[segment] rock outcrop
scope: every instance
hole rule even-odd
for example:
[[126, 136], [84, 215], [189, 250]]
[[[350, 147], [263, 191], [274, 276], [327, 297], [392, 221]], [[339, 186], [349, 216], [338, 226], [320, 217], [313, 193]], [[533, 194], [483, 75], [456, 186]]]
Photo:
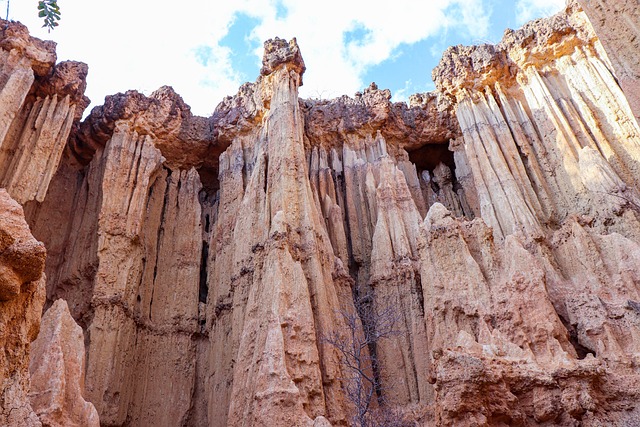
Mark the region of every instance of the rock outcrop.
[[[195, 336], [200, 333], [199, 279], [202, 254], [202, 233], [199, 195], [202, 185], [194, 167], [172, 169], [169, 162], [184, 162], [179, 156], [166, 158], [158, 147], [162, 138], [180, 138], [180, 122], [190, 114], [178, 96], [167, 88], [156, 91], [141, 107], [137, 103], [141, 96], [135, 92], [111, 99], [104, 106], [93, 111], [81, 127], [77, 139], [97, 134], [81, 151], [76, 143], [51, 183], [51, 198], [33, 207], [34, 229], [50, 242], [50, 261], [47, 266], [52, 284], [47, 291], [48, 300], [67, 299], [72, 314], [85, 329], [87, 336], [86, 398], [96, 406], [104, 425], [121, 425], [128, 419], [136, 425], [159, 424], [180, 425], [189, 411], [195, 372], [196, 345]], [[130, 114], [110, 127], [95, 125], [118, 112], [105, 108], [111, 106]], [[147, 126], [157, 118], [162, 123], [177, 123], [171, 131], [156, 135]], [[45, 221], [52, 216], [64, 215], [63, 230], [51, 230]], [[164, 388], [168, 383], [174, 391], [168, 394]], [[171, 407], [170, 414], [157, 409]], [[95, 134], [84, 131], [90, 126]]]
[[46, 252], [43, 244], [34, 239], [24, 218], [23, 210], [17, 202], [10, 198], [5, 189], [0, 189], [0, 341], [3, 350], [0, 356], [0, 425], [23, 427], [39, 426], [40, 423], [29, 402], [28, 396], [29, 386], [29, 353], [30, 343], [37, 337], [45, 291], [45, 278], [43, 274]]
[[[562, 13], [506, 32], [500, 44], [449, 48], [433, 74], [437, 91], [412, 96], [409, 104], [391, 102], [391, 93], [372, 84], [362, 92], [332, 100], [298, 99], [305, 66], [297, 41], [267, 40], [260, 77], [220, 103], [211, 117], [197, 117], [169, 86], [146, 96], [134, 91], [108, 97], [81, 122], [86, 65], [71, 62], [56, 64], [53, 44], [30, 38], [21, 25], [11, 23], [0, 44], [5, 59], [0, 81], [0, 184], [21, 204], [34, 235], [46, 244], [46, 320], [32, 357], [32, 411], [28, 401], [28, 342], [35, 338], [42, 297], [44, 252], [21, 224], [20, 239], [5, 240], [0, 219], [0, 270], [2, 304], [16, 304], [3, 324], [21, 331], [7, 334], [2, 417], [21, 415], [25, 425], [91, 425], [116, 426], [352, 425], [362, 420], [426, 425], [633, 425], [640, 422], [640, 193], [640, 130], [637, 119], [637, 52], [631, 35], [640, 26], [630, 2], [584, 2], [584, 9], [573, 0]], [[20, 208], [0, 189], [0, 210], [19, 218]], [[26, 243], [33, 249], [28, 256], [10, 256]], [[610, 19], [621, 20], [621, 34], [610, 30]], [[345, 351], [356, 340], [361, 344], [356, 356]], [[368, 415], [362, 415], [362, 393], [367, 394]]]
[[100, 427], [98, 415], [94, 406], [84, 400], [85, 352], [83, 330], [72, 318], [66, 303], [63, 299], [58, 299], [43, 316], [38, 337], [32, 344], [29, 368], [31, 380], [29, 398], [32, 406], [44, 426], [59, 427]]
[[87, 65], [76, 62], [63, 62], [56, 65], [55, 43], [42, 41], [30, 37], [26, 28], [18, 23], [1, 21], [0, 25], [4, 27], [0, 50], [2, 66], [0, 70], [0, 103], [3, 107], [0, 113], [0, 187], [6, 188], [11, 196], [21, 203], [31, 200], [44, 201], [50, 181], [57, 169], [71, 131], [90, 101], [83, 95], [86, 85]]
[[[635, 262], [638, 252], [637, 165], [640, 130], [600, 44], [579, 5], [571, 2], [564, 13], [528, 24], [518, 31], [507, 31], [502, 42], [496, 46], [450, 47], [433, 76], [438, 89], [453, 102], [463, 136], [456, 154], [456, 170], [464, 170], [474, 178], [462, 184], [467, 193], [476, 193], [481, 218], [468, 223], [455, 218], [441, 206], [434, 205], [424, 221], [423, 277], [436, 270], [424, 284], [436, 392], [436, 418], [441, 424], [472, 425], [551, 423], [621, 424], [638, 422], [637, 412], [619, 413], [619, 405], [631, 407], [638, 396], [636, 369], [628, 368], [637, 364], [639, 314], [630, 308], [638, 292]], [[617, 396], [613, 407], [605, 396]]]
[[[639, 380], [637, 371], [624, 368], [635, 364], [637, 343], [631, 337], [638, 326], [636, 313], [626, 309], [628, 301], [616, 295], [606, 295], [612, 282], [625, 287], [620, 278], [608, 277], [598, 284], [595, 272], [577, 271], [586, 267], [618, 262], [623, 256], [612, 247], [596, 249], [596, 245], [616, 239], [633, 259], [639, 254], [637, 244], [617, 235], [600, 236], [589, 227], [570, 218], [564, 227], [572, 229], [559, 231], [543, 257], [531, 254], [532, 242], [510, 234], [501, 245], [495, 242], [490, 228], [480, 219], [469, 222], [454, 218], [443, 206], [436, 204], [430, 210], [422, 227], [425, 238], [422, 268], [426, 278], [429, 271], [439, 271], [424, 282], [427, 324], [433, 359], [432, 366], [436, 391], [436, 420], [442, 425], [478, 425], [551, 423], [555, 425], [572, 425], [581, 422], [591, 425], [620, 425], [637, 422], [638, 413], [620, 414], [619, 407], [633, 407], [640, 391], [634, 384]], [[549, 258], [564, 264], [560, 271], [553, 271]], [[635, 295], [636, 289], [627, 281], [625, 295]], [[561, 273], [573, 268], [572, 280], [564, 280]], [[572, 260], [562, 259], [565, 250], [573, 253]], [[591, 245], [593, 251], [576, 252]], [[559, 244], [558, 233], [568, 240]], [[620, 317], [613, 319], [616, 306]]]
[[[233, 138], [231, 145], [220, 158], [220, 191], [218, 218], [210, 238], [209, 302], [206, 327], [209, 331], [209, 366], [215, 366], [217, 361], [234, 360], [227, 369], [217, 369], [211, 374], [208, 417], [212, 425], [243, 425], [278, 424], [313, 425], [321, 417], [345, 420], [339, 380], [342, 376], [337, 351], [322, 341], [322, 337], [341, 327], [341, 319], [335, 311], [343, 305], [346, 310], [354, 310], [341, 281], [334, 281], [335, 261], [330, 241], [312, 191], [307, 168], [303, 140], [303, 119], [297, 95], [304, 67], [296, 42], [276, 39], [266, 43], [262, 74], [252, 89], [255, 97], [260, 96], [260, 105], [270, 107], [250, 133]], [[227, 340], [228, 345], [215, 346], [217, 337]], [[219, 402], [229, 402], [228, 414], [219, 413], [227, 409]], [[230, 381], [234, 385], [229, 389], [222, 386]]]

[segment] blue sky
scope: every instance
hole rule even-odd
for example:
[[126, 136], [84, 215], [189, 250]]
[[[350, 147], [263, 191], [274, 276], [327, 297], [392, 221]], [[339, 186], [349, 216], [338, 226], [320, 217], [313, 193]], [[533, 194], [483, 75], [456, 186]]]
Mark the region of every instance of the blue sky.
[[[396, 101], [404, 101], [413, 93], [432, 90], [431, 71], [438, 62], [445, 48], [450, 45], [498, 42], [506, 28], [517, 28], [529, 19], [550, 15], [563, 7], [565, 0], [325, 0], [321, 2], [308, 2], [301, 0], [183, 0], [179, 3], [166, 0], [112, 0], [108, 3], [83, 0], [57, 0], [63, 13], [59, 28], [49, 34], [41, 28], [37, 17], [36, 0], [13, 0], [9, 18], [24, 22], [35, 36], [58, 41], [58, 59], [76, 59], [90, 64], [87, 94], [96, 106], [101, 104], [104, 96], [129, 89], [136, 89], [148, 94], [164, 84], [172, 85], [198, 115], [209, 115], [224, 96], [234, 94], [243, 82], [255, 80], [259, 72], [263, 41], [274, 36], [285, 38], [297, 37], [307, 68], [300, 96], [327, 99], [345, 94], [352, 95], [374, 81], [382, 88], [390, 88]], [[4, 10], [7, 0], [0, 0], [0, 10]]]

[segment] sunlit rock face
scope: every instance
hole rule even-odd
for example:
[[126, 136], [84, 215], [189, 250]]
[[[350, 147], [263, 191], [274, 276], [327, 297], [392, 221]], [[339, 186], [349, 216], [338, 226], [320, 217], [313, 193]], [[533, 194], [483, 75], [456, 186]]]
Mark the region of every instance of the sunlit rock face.
[[[638, 169], [640, 129], [600, 42], [579, 5], [571, 2], [564, 13], [528, 24], [518, 31], [507, 31], [498, 46], [450, 47], [433, 74], [438, 90], [451, 100], [462, 132], [462, 141], [457, 141], [456, 170], [464, 170], [473, 178], [462, 185], [478, 204], [480, 218], [465, 223], [441, 207], [432, 207], [421, 228], [426, 240], [423, 252], [423, 286], [436, 389], [436, 421], [456, 425], [513, 424], [636, 423], [637, 412], [619, 413], [602, 396], [620, 395], [620, 403], [637, 395], [637, 368], [639, 319], [635, 304], [638, 293], [638, 231]], [[624, 370], [622, 390], [614, 380]]]
[[20, 24], [1, 21], [4, 29], [0, 43], [0, 106], [0, 187], [6, 188], [10, 195], [21, 204], [31, 200], [44, 201], [49, 184], [59, 165], [61, 157], [72, 129], [77, 123], [89, 101], [83, 94], [86, 86], [87, 65], [82, 63], [70, 61], [56, 63], [55, 43], [30, 37], [26, 28]]
[[640, 64], [637, 59], [637, 53], [640, 48], [640, 38], [638, 38], [640, 14], [637, 2], [632, 0], [622, 0], [611, 2], [600, 0], [579, 0], [580, 4], [586, 13], [592, 26], [602, 43], [611, 62], [613, 72], [620, 86], [623, 90], [635, 115], [636, 119], [640, 119], [640, 89], [637, 83], [640, 78]]
[[[564, 12], [506, 32], [500, 44], [449, 48], [433, 73], [436, 91], [412, 96], [409, 103], [391, 103], [391, 93], [372, 84], [354, 96], [327, 100], [299, 99], [305, 66], [297, 40], [267, 40], [260, 77], [220, 103], [211, 117], [197, 117], [172, 89], [164, 86], [149, 96], [133, 91], [108, 97], [80, 123], [87, 101], [83, 96], [86, 65], [55, 62], [54, 45], [30, 38], [22, 26], [12, 23], [0, 43], [4, 64], [0, 73], [0, 182], [0, 258], [0, 298], [5, 309], [5, 340], [2, 417], [19, 415], [25, 425], [184, 426], [304, 426], [353, 425], [357, 409], [350, 393], [353, 375], [335, 341], [374, 335], [379, 326], [369, 313], [392, 313], [393, 332], [363, 346], [362, 357], [378, 361], [362, 371], [376, 381], [370, 412], [378, 421], [391, 415], [401, 425], [634, 425], [640, 423], [640, 285], [640, 131], [637, 120], [637, 40], [630, 35], [640, 26], [631, 1], [593, 2], [570, 2]], [[29, 388], [29, 342], [36, 338], [45, 290], [46, 277], [45, 325], [31, 355], [32, 384]], [[33, 233], [47, 249], [30, 236], [19, 202]], [[621, 21], [619, 32], [608, 23]]]

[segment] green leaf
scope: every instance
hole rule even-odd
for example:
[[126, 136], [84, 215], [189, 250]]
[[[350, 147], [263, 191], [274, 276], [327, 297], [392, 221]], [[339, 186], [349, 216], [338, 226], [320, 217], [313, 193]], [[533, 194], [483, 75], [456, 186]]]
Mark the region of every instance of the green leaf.
[[44, 22], [43, 27], [49, 28], [49, 31], [60, 25], [56, 22], [61, 19], [61, 12], [56, 0], [40, 0], [38, 3], [38, 17], [44, 18]]

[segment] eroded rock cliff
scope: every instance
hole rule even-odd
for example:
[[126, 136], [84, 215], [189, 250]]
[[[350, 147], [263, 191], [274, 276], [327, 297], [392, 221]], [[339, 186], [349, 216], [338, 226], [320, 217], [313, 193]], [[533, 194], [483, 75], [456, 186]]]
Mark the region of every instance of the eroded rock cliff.
[[[564, 13], [528, 24], [518, 31], [507, 31], [502, 42], [495, 46], [451, 47], [434, 73], [437, 88], [453, 102], [462, 133], [461, 149], [456, 152], [456, 170], [466, 170], [474, 179], [462, 184], [467, 193], [476, 192], [481, 219], [465, 224], [440, 207], [432, 207], [424, 222], [423, 276], [437, 270], [436, 280], [425, 282], [425, 293], [434, 359], [437, 417], [442, 423], [467, 424], [513, 424], [552, 423], [621, 424], [638, 422], [635, 411], [619, 413], [620, 406], [633, 407], [638, 397], [637, 381], [638, 317], [636, 312], [638, 235], [637, 189], [640, 129], [616, 80], [607, 57], [579, 5], [571, 2]], [[617, 396], [614, 403], [604, 396]], [[471, 376], [480, 382], [465, 380]]]
[[[134, 91], [110, 96], [82, 122], [85, 65], [55, 62], [54, 45], [30, 38], [22, 26], [12, 23], [0, 44], [4, 56], [0, 114], [0, 183], [23, 207], [33, 234], [46, 245], [46, 325], [32, 358], [32, 401], [42, 423], [96, 423], [94, 407], [103, 426], [353, 425], [362, 409], [352, 393], [358, 378], [371, 378], [369, 421], [411, 425], [633, 425], [638, 422], [640, 333], [640, 134], [633, 83], [638, 83], [632, 48], [610, 52], [624, 37], [610, 32], [606, 20], [630, 7], [625, 1], [597, 5], [584, 1], [591, 22], [579, 4], [571, 1], [563, 13], [506, 32], [500, 44], [449, 48], [433, 74], [436, 92], [414, 95], [408, 104], [391, 102], [391, 93], [373, 84], [360, 93], [331, 100], [303, 100], [297, 94], [306, 68], [296, 41], [268, 40], [259, 78], [220, 103], [210, 118], [197, 117], [173, 90], [165, 86], [148, 97]], [[28, 403], [27, 345], [36, 335], [41, 301], [44, 248], [29, 258], [7, 257], [2, 292], [8, 304], [29, 297], [5, 323], [22, 331], [4, 346], [14, 352], [5, 362], [3, 417], [22, 411], [27, 426], [40, 422]], [[83, 331], [87, 355], [84, 395], [82, 390], [83, 358], [72, 358], [64, 347], [41, 342], [79, 344], [78, 330], [63, 308], [64, 304]], [[360, 339], [361, 370], [355, 377], [344, 347]], [[624, 20], [629, 33], [638, 28], [637, 13]], [[8, 201], [0, 210], [20, 215], [18, 204]]]
[[46, 252], [43, 244], [34, 239], [24, 218], [23, 210], [17, 202], [11, 198], [4, 189], [0, 189], [0, 267], [0, 338], [3, 350], [0, 356], [0, 379], [2, 388], [0, 392], [0, 424], [19, 427], [28, 426], [39, 426], [40, 423], [29, 402], [28, 396], [29, 386], [29, 352], [30, 344], [37, 336], [44, 299], [45, 279], [43, 274]]
[[77, 123], [89, 101], [83, 94], [86, 86], [87, 65], [82, 63], [69, 61], [56, 64], [55, 43], [43, 41], [30, 37], [26, 28], [18, 23], [2, 21], [3, 35], [0, 45], [2, 67], [0, 71], [0, 103], [2, 107], [0, 122], [0, 186], [6, 188], [10, 195], [22, 204], [30, 200], [43, 201], [47, 192], [49, 183], [57, 169], [72, 128]]
[[640, 10], [636, 1], [632, 0], [624, 0], [612, 2], [606, 2], [602, 0], [584, 0], [579, 2], [586, 12], [593, 27], [605, 48], [618, 82], [623, 89], [637, 119], [640, 119], [640, 90], [637, 83], [640, 76], [640, 64], [637, 58], [637, 53], [640, 48], [639, 28], [640, 16]]

